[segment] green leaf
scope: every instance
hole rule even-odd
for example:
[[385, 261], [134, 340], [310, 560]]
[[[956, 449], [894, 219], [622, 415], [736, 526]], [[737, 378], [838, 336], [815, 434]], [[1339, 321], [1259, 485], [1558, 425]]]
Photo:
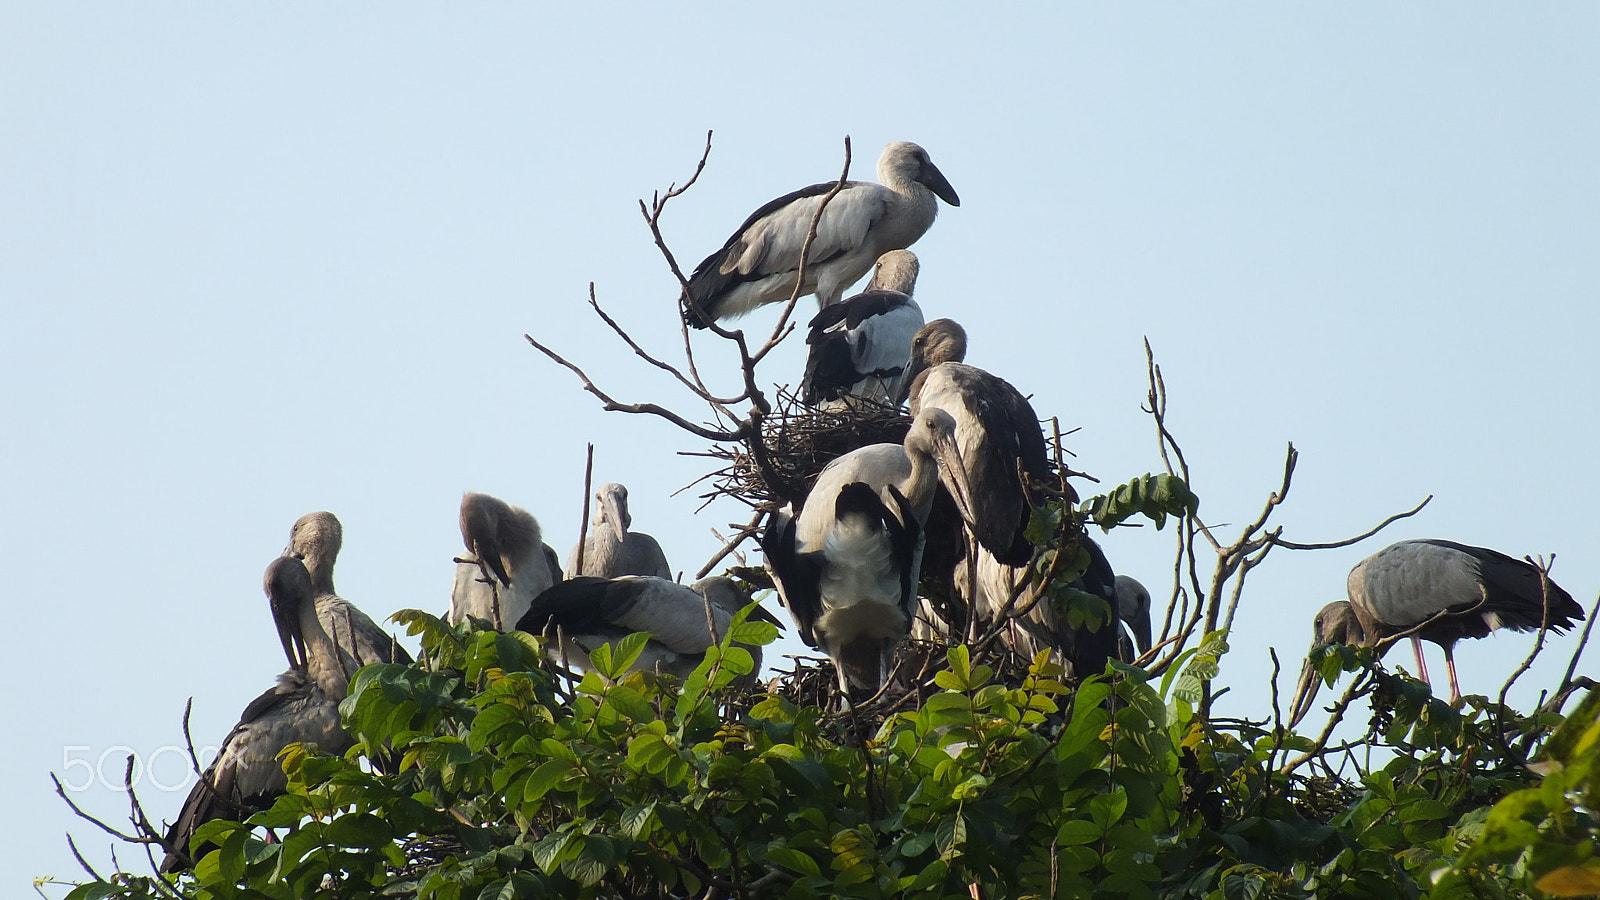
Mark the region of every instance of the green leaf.
[[326, 837], [329, 842], [345, 847], [374, 848], [386, 845], [393, 839], [392, 829], [388, 823], [374, 815], [367, 813], [356, 813], [342, 816], [330, 822], [326, 832]]
[[529, 777], [524, 788], [524, 801], [531, 803], [536, 802], [575, 772], [574, 764], [565, 759], [553, 759], [540, 764]]

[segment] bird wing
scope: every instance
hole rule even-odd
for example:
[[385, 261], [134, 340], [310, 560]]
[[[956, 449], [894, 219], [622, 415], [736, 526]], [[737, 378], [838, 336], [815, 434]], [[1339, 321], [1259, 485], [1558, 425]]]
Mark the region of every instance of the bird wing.
[[820, 585], [820, 567], [814, 554], [797, 552], [797, 521], [789, 509], [774, 510], [760, 540], [768, 568], [771, 573], [781, 602], [790, 613], [803, 640], [814, 649], [819, 645], [813, 629], [821, 611]]
[[568, 634], [594, 633], [613, 628], [613, 621], [625, 613], [636, 598], [627, 584], [617, 584], [625, 580], [580, 576], [568, 579], [540, 593], [517, 622], [516, 629], [535, 634], [543, 633], [547, 626], [554, 624]]
[[1585, 619], [1584, 611], [1568, 592], [1548, 579], [1541, 579], [1539, 569], [1530, 563], [1489, 548], [1476, 547], [1438, 539], [1430, 539], [1411, 542], [1455, 551], [1473, 559], [1484, 587], [1485, 613], [1497, 617], [1499, 626], [1517, 631], [1537, 630], [1546, 621], [1544, 584], [1548, 584], [1548, 625], [1560, 632]]
[[348, 676], [353, 675], [356, 669], [376, 662], [410, 664], [414, 661], [409, 653], [397, 643], [393, 636], [378, 625], [360, 609], [342, 598], [331, 595], [325, 595], [315, 600], [319, 619], [340, 650], [341, 660]]
[[[763, 215], [752, 217], [726, 245], [717, 270], [724, 275], [736, 274], [741, 281], [798, 269], [800, 254], [818, 208], [834, 184], [812, 185], [795, 194]], [[890, 190], [873, 182], [851, 182], [826, 205], [810, 250], [809, 266], [824, 263], [861, 245], [874, 223], [887, 212]]]
[[910, 502], [895, 486], [889, 485], [884, 490], [894, 504], [894, 509], [884, 509], [883, 521], [890, 540], [892, 557], [901, 576], [901, 594], [899, 604], [909, 621], [915, 617], [918, 602], [917, 585], [920, 573], [919, 554], [923, 541], [923, 533]]

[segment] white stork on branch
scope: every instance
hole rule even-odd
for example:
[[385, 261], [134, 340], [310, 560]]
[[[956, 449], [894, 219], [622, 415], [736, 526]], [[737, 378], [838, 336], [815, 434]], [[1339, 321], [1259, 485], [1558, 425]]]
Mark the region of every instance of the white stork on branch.
[[[892, 250], [907, 248], [922, 236], [936, 219], [939, 199], [958, 207], [960, 198], [923, 148], [911, 142], [889, 143], [878, 161], [879, 183], [850, 181], [825, 207], [807, 260], [802, 295], [815, 293], [822, 308], [839, 302], [844, 290], [865, 275], [879, 257]], [[800, 189], [767, 203], [750, 216], [719, 250], [706, 257], [695, 269], [682, 302], [685, 321], [700, 329], [712, 321], [739, 317], [764, 304], [787, 301], [794, 292], [801, 263], [801, 251], [819, 205], [838, 183], [826, 182]]]
[[865, 291], [822, 310], [808, 322], [808, 354], [801, 390], [802, 401], [814, 409], [846, 410], [856, 397], [880, 404], [897, 403], [902, 391], [914, 336], [924, 323], [922, 311], [912, 297], [919, 270], [918, 258], [909, 250], [894, 250], [880, 257]]

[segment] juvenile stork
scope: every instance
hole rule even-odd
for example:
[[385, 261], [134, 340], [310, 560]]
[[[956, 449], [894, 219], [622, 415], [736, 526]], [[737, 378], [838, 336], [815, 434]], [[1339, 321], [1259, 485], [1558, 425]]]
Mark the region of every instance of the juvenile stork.
[[506, 631], [522, 618], [535, 598], [562, 579], [557, 553], [543, 542], [539, 524], [530, 513], [487, 494], [467, 492], [461, 501], [459, 523], [467, 554], [458, 558], [452, 593], [451, 621], [460, 622], [469, 616], [490, 621], [497, 630]]
[[1131, 634], [1131, 640], [1125, 635], [1119, 638], [1119, 658], [1130, 663], [1150, 650], [1152, 643], [1151, 596], [1147, 588], [1131, 576], [1117, 574], [1113, 580], [1119, 618]]
[[[910, 142], [889, 143], [877, 163], [878, 183], [851, 181], [826, 205], [811, 247], [801, 294], [815, 294], [822, 308], [838, 302], [845, 288], [859, 280], [885, 252], [909, 247], [927, 231], [938, 213], [938, 199], [959, 207], [959, 197], [922, 147]], [[726, 242], [697, 266], [682, 300], [685, 321], [700, 329], [709, 321], [739, 317], [764, 304], [787, 301], [795, 289], [803, 244], [819, 205], [837, 182], [826, 182], [803, 188], [769, 202], [752, 214]]]
[[413, 660], [409, 654], [395, 639], [358, 608], [338, 595], [333, 585], [333, 569], [342, 544], [342, 524], [332, 512], [318, 511], [301, 516], [292, 526], [290, 540], [282, 555], [301, 560], [310, 575], [316, 608], [323, 625], [339, 651], [339, 657], [349, 675], [361, 667], [376, 662], [410, 664]]
[[913, 339], [905, 389], [913, 416], [926, 407], [942, 408], [952, 416], [968, 482], [973, 492], [973, 522], [978, 542], [1005, 565], [1024, 566], [1033, 554], [1024, 533], [1038, 488], [1055, 480], [1039, 419], [1027, 399], [1008, 382], [984, 370], [963, 363], [967, 347], [967, 334], [957, 322], [941, 317], [922, 326]]
[[[569, 579], [542, 593], [517, 623], [518, 630], [540, 635], [554, 626], [565, 639], [561, 649], [551, 648], [551, 657], [559, 659], [561, 655], [582, 668], [591, 668], [589, 653], [602, 644], [613, 644], [631, 633], [648, 632], [652, 637], [630, 671], [653, 671], [684, 678], [700, 664], [707, 650], [725, 637], [735, 615], [751, 601], [732, 579], [718, 575], [687, 586], [660, 577], [631, 575], [611, 578], [581, 576]], [[748, 646], [755, 668], [741, 681], [748, 686], [760, 674], [762, 654], [760, 646]], [[748, 619], [778, 624], [777, 620], [757, 606]], [[714, 633], [708, 628], [708, 600]]]
[[896, 403], [901, 395], [913, 337], [923, 324], [923, 314], [912, 297], [919, 269], [917, 257], [909, 250], [894, 250], [880, 257], [864, 292], [821, 310], [809, 323], [807, 363], [801, 386], [802, 401], [811, 407], [828, 410], [845, 410], [857, 398], [880, 404]]
[[189, 848], [199, 826], [218, 818], [241, 819], [271, 804], [287, 788], [286, 776], [277, 757], [290, 743], [308, 743], [327, 753], [342, 753], [354, 743], [339, 721], [338, 705], [348, 691], [348, 675], [340, 660], [341, 652], [325, 629], [314, 598], [312, 578], [300, 560], [285, 556], [272, 561], [264, 575], [264, 587], [290, 668], [279, 677], [276, 685], [247, 705], [238, 723], [223, 741], [218, 754], [191, 791], [165, 837], [170, 851], [159, 868], [165, 874], [189, 867], [212, 847]]
[[908, 635], [916, 608], [923, 530], [942, 474], [948, 476], [959, 507], [969, 509], [970, 497], [950, 415], [931, 408], [916, 417], [902, 444], [877, 444], [851, 451], [830, 463], [818, 477], [797, 520], [789, 510], [776, 510], [761, 541], [768, 565], [782, 599], [807, 644], [824, 651], [835, 663], [840, 689], [848, 697], [853, 689], [870, 695], [884, 687], [897, 645]]
[[[1054, 650], [1071, 668], [1072, 675], [1079, 678], [1104, 672], [1108, 659], [1122, 658], [1120, 651], [1122, 632], [1117, 577], [1100, 547], [1085, 533], [1077, 538], [1090, 557], [1085, 573], [1070, 583], [1070, 587], [1105, 599], [1110, 619], [1096, 628], [1073, 626], [1052, 595], [1039, 596], [1039, 587], [1025, 567], [1008, 565], [980, 545], [977, 551], [976, 576], [976, 595], [967, 602], [980, 621], [995, 621], [1010, 600], [1013, 609], [1026, 611], [1007, 623], [1006, 640], [1022, 658], [1031, 658], [1042, 649]], [[955, 581], [958, 591], [965, 591], [968, 582], [958, 576]]]
[[672, 580], [672, 571], [658, 542], [649, 534], [632, 531], [627, 488], [619, 483], [607, 483], [595, 492], [595, 519], [590, 531], [579, 545], [574, 546], [567, 563], [567, 570], [575, 576], [588, 576], [612, 578], [628, 575], [645, 575]]
[[[1434, 539], [1399, 541], [1356, 564], [1347, 578], [1348, 600], [1327, 604], [1315, 617], [1312, 651], [1334, 642], [1369, 647], [1416, 628], [1410, 637], [1422, 681], [1429, 683], [1420, 641], [1432, 641], [1444, 650], [1453, 702], [1461, 697], [1452, 647], [1460, 638], [1484, 638], [1495, 630], [1534, 631], [1546, 626], [1560, 634], [1585, 617], [1582, 609], [1565, 590], [1542, 576], [1536, 566], [1490, 549]], [[1308, 659], [1302, 669], [1291, 711], [1291, 727], [1308, 713], [1322, 680]]]

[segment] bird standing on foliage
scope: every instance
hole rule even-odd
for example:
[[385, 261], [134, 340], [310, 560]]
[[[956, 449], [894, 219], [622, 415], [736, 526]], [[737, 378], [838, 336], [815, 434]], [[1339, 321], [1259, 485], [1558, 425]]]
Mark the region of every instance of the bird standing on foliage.
[[333, 569], [342, 544], [342, 524], [332, 512], [318, 511], [300, 517], [292, 526], [290, 540], [282, 555], [301, 560], [310, 575], [317, 613], [336, 647], [347, 674], [353, 675], [359, 667], [377, 662], [411, 664], [412, 657], [395, 639], [358, 608], [338, 595], [333, 585]]
[[[1560, 634], [1585, 617], [1582, 609], [1565, 590], [1543, 576], [1536, 566], [1491, 549], [1434, 539], [1399, 541], [1356, 564], [1347, 578], [1348, 600], [1328, 604], [1315, 616], [1313, 650], [1334, 643], [1372, 647], [1415, 628], [1411, 640], [1421, 679], [1429, 684], [1420, 641], [1436, 642], [1445, 652], [1452, 702], [1461, 697], [1453, 655], [1453, 645], [1462, 638], [1483, 638], [1496, 630], [1531, 631], [1546, 626]], [[1301, 672], [1291, 710], [1291, 726], [1307, 715], [1322, 680], [1308, 658]]]
[[896, 250], [881, 256], [864, 292], [821, 310], [808, 324], [808, 354], [801, 390], [802, 401], [815, 409], [842, 410], [858, 399], [886, 405], [898, 402], [910, 357], [913, 337], [923, 324], [922, 312], [912, 297], [919, 268], [917, 257], [908, 250]]
[[241, 819], [269, 805], [286, 789], [287, 781], [278, 756], [291, 743], [315, 744], [323, 752], [340, 754], [354, 742], [341, 725], [338, 706], [348, 691], [347, 669], [318, 612], [310, 574], [298, 559], [286, 556], [274, 560], [265, 571], [264, 587], [290, 668], [280, 676], [276, 685], [247, 705], [238, 723], [223, 741], [217, 756], [195, 785], [165, 837], [169, 852], [159, 869], [166, 874], [191, 865], [212, 848], [205, 846], [190, 851], [190, 842], [199, 826], [218, 818]]
[[459, 524], [468, 553], [457, 562], [452, 593], [451, 622], [462, 622], [467, 616], [489, 620], [497, 630], [509, 630], [526, 612], [534, 598], [561, 580], [562, 574], [555, 551], [543, 543], [539, 523], [530, 513], [487, 494], [468, 492], [461, 499]]
[[[889, 143], [877, 163], [879, 183], [850, 181], [824, 208], [809, 254], [801, 295], [815, 293], [822, 308], [838, 302], [845, 288], [859, 280], [885, 252], [909, 247], [927, 231], [938, 213], [938, 199], [959, 207], [959, 197], [922, 147], [910, 142]], [[803, 246], [819, 205], [837, 182], [815, 184], [773, 200], [754, 212], [719, 250], [705, 258], [694, 271], [682, 302], [685, 322], [701, 329], [712, 321], [739, 317], [764, 304], [787, 301], [795, 291]]]
[[877, 692], [887, 680], [896, 648], [909, 632], [916, 609], [923, 531], [940, 477], [947, 477], [961, 509], [969, 507], [970, 497], [950, 415], [931, 408], [916, 417], [902, 444], [877, 444], [852, 451], [831, 462], [817, 478], [797, 519], [788, 509], [775, 512], [761, 541], [768, 565], [783, 602], [809, 645], [823, 650], [836, 664], [841, 691]]
[[589, 534], [571, 551], [566, 568], [572, 575], [611, 578], [627, 575], [645, 575], [672, 580], [672, 571], [658, 542], [651, 535], [632, 530], [627, 487], [617, 483], [607, 483], [595, 491], [595, 518]]
[[[718, 644], [727, 633], [734, 616], [751, 601], [731, 578], [715, 576], [687, 586], [660, 577], [632, 575], [612, 578], [582, 576], [569, 579], [542, 593], [517, 623], [518, 630], [540, 635], [553, 628], [565, 639], [559, 650], [552, 646], [551, 656], [558, 658], [564, 653], [568, 661], [586, 669], [591, 668], [590, 654], [602, 644], [614, 644], [631, 633], [648, 632], [652, 637], [629, 671], [651, 671], [685, 677], [699, 665], [709, 648]], [[760, 672], [761, 647], [748, 646], [755, 665], [744, 681], [749, 684]], [[777, 624], [777, 620], [757, 606], [748, 618]]]

